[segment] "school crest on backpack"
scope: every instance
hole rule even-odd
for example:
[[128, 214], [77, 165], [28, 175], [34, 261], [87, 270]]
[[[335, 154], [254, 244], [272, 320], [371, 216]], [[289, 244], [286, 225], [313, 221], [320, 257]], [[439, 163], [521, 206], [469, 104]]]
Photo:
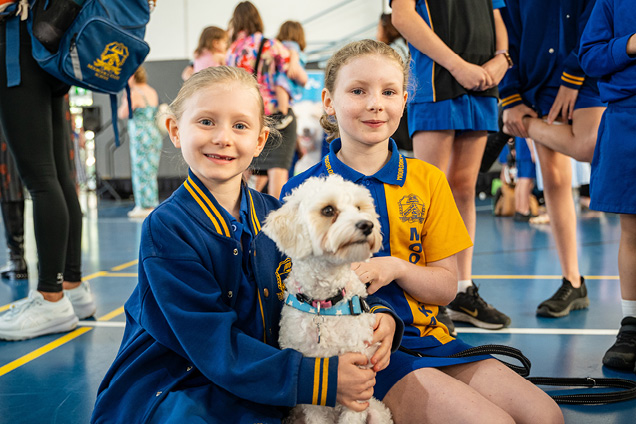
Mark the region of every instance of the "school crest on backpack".
[[102, 53], [92, 64], [88, 64], [87, 67], [95, 72], [95, 76], [107, 80], [113, 78], [119, 80], [122, 68], [129, 54], [127, 47], [122, 43], [114, 41], [106, 45]]

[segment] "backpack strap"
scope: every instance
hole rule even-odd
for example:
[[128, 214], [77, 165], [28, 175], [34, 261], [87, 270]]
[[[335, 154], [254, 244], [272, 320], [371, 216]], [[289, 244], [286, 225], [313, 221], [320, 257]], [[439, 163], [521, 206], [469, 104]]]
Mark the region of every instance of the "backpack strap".
[[6, 21], [6, 47], [5, 56], [7, 80], [7, 87], [13, 87], [17, 86], [21, 83], [20, 60], [20, 22], [26, 20], [30, 17], [29, 10], [30, 0], [20, 0], [5, 7], [0, 13], [0, 20]]
[[256, 58], [253, 74], [257, 79], [258, 72], [258, 68], [261, 58], [263, 47], [267, 40], [263, 35]]
[[7, 81], [7, 87], [14, 87], [20, 85], [21, 81], [20, 60], [20, 21], [16, 16], [7, 20], [6, 25], [6, 50], [5, 54]]
[[[117, 94], [110, 94], [112, 121], [112, 123], [115, 143], [116, 147], [120, 146], [119, 132], [118, 127], [117, 104]], [[127, 83], [125, 87], [128, 105], [129, 119], [133, 119], [133, 112], [131, 104], [131, 96], [130, 87]]]
[[[561, 395], [549, 395], [557, 404], [583, 405], [606, 404], [636, 399], [636, 381], [616, 378], [565, 378], [543, 377], [528, 377], [531, 365], [530, 361], [518, 349], [503, 345], [484, 345], [467, 349], [447, 357], [460, 357], [477, 356], [487, 354], [492, 354], [508, 356], [518, 360], [522, 363], [521, 367], [506, 362], [496, 357], [501, 362], [535, 385], [543, 385], [564, 387], [607, 388], [614, 388], [625, 389], [609, 392], [605, 391], [598, 393], [581, 393]], [[423, 353], [400, 346], [399, 350], [418, 357], [433, 357]]]

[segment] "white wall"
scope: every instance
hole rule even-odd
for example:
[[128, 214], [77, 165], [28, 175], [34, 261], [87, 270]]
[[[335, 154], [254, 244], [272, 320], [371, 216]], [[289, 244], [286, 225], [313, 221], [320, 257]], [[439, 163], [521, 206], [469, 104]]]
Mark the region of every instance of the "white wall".
[[[306, 51], [309, 55], [312, 51], [321, 50], [332, 42], [345, 39], [375, 38], [375, 26], [388, 0], [252, 0], [253, 4], [258, 8], [264, 23], [266, 37], [274, 37], [282, 23], [287, 20], [295, 20], [303, 23], [308, 45]], [[150, 44], [151, 50], [147, 60], [169, 60], [190, 58], [197, 44], [200, 32], [205, 26], [214, 25], [225, 28], [238, 1], [224, 0], [157, 0], [157, 6], [151, 16], [146, 35], [146, 41]], [[336, 5], [343, 5], [334, 11], [309, 22], [307, 20]], [[360, 34], [352, 35], [365, 28], [369, 28]]]

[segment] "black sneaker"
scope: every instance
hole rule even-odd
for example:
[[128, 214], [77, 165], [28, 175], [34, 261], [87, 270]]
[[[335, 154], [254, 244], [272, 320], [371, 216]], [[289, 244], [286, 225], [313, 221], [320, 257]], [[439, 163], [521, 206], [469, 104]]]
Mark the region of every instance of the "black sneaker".
[[447, 312], [447, 308], [443, 306], [440, 306], [439, 309], [437, 316], [437, 320], [446, 326], [451, 336], [455, 337], [457, 336], [457, 332], [455, 328], [454, 324]]
[[478, 293], [478, 288], [474, 283], [466, 291], [458, 293], [456, 297], [447, 307], [450, 318], [454, 321], [468, 322], [477, 327], [487, 329], [500, 329], [510, 325], [511, 319], [506, 315], [499, 311], [491, 305], [486, 303]]
[[613, 346], [608, 349], [603, 358], [603, 364], [609, 367], [623, 369], [634, 369], [636, 364], [636, 317], [625, 317], [621, 322], [621, 327], [617, 336], [616, 341]]
[[561, 286], [553, 296], [540, 304], [537, 309], [536, 314], [545, 317], [562, 317], [567, 315], [573, 310], [586, 309], [589, 305], [589, 300], [587, 294], [587, 290], [584, 279], [581, 275], [581, 286], [575, 289], [570, 282], [564, 277], [563, 277]]

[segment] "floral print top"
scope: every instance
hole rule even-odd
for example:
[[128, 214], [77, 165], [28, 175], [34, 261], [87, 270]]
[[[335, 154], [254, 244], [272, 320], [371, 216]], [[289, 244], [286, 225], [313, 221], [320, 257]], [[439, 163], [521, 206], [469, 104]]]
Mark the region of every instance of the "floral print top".
[[[276, 81], [281, 73], [286, 73], [289, 65], [290, 54], [287, 48], [280, 42], [274, 39], [267, 39], [262, 49], [257, 78], [264, 103], [265, 114], [270, 115], [278, 111], [278, 107], [275, 92]], [[237, 39], [232, 43], [229, 49], [226, 60], [227, 65], [241, 67], [250, 73], [254, 73], [254, 68], [258, 51], [263, 35], [259, 32], [249, 35], [245, 31], [241, 31], [238, 35]]]

